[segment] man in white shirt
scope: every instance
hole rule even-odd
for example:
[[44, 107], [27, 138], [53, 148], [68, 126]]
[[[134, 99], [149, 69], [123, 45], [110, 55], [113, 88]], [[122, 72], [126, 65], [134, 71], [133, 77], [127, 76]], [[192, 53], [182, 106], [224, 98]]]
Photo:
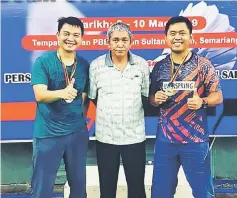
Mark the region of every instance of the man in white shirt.
[[132, 34], [129, 26], [121, 22], [111, 25], [108, 31], [107, 35], [109, 51], [108, 53], [97, 58], [91, 63], [89, 72], [90, 82], [88, 95], [90, 99], [95, 100], [97, 104], [96, 119], [96, 129], [95, 133], [97, 141], [97, 159], [100, 183], [101, 198], [116, 198], [118, 174], [121, 156], [125, 172], [128, 188], [128, 198], [146, 198], [145, 191], [144, 180], [146, 156], [145, 147], [145, 133], [144, 112], [143, 103], [146, 101], [149, 94], [149, 68], [147, 62], [142, 58], [130, 52], [130, 48], [132, 43]]

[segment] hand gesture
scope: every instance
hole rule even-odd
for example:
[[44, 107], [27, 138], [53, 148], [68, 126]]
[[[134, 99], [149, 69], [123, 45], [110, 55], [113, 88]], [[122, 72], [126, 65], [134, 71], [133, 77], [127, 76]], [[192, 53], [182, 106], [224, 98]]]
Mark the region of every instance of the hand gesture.
[[188, 98], [187, 103], [189, 109], [192, 110], [197, 110], [201, 108], [203, 101], [199, 96], [197, 90], [197, 88], [195, 88], [195, 90], [193, 92], [193, 96], [192, 98]]
[[77, 91], [74, 87], [73, 89], [74, 82], [75, 84], [75, 79], [73, 78], [70, 83], [63, 91], [63, 99], [66, 100], [72, 100], [76, 98], [77, 94]]

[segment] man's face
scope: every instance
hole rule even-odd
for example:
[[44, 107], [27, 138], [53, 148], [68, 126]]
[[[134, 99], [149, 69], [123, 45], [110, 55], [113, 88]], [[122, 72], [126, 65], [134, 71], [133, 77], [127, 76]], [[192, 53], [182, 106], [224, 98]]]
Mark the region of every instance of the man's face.
[[59, 42], [60, 47], [64, 49], [65, 51], [70, 52], [75, 51], [77, 48], [81, 43], [82, 39], [82, 35], [81, 28], [76, 26], [73, 26], [68, 24], [64, 24], [61, 29], [60, 32], [57, 33], [57, 38]]
[[181, 53], [189, 49], [189, 45], [191, 44], [191, 35], [187, 26], [186, 23], [181, 22], [181, 23], [172, 24], [169, 28], [166, 37], [166, 42], [168, 46], [171, 50], [172, 51], [176, 53]]
[[111, 51], [112, 55], [112, 56], [121, 57], [127, 56], [129, 50], [131, 46], [131, 40], [127, 31], [116, 31], [112, 32], [111, 36], [108, 42], [108, 46]]

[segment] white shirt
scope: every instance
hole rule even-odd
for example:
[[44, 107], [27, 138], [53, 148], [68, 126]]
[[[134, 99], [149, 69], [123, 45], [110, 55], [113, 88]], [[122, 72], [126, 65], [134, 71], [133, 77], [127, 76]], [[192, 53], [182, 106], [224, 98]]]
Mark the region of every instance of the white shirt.
[[146, 139], [145, 132], [144, 112], [142, 102], [142, 95], [148, 98], [149, 92], [149, 69], [148, 64], [145, 59], [142, 58], [129, 52], [129, 61], [123, 72], [122, 72], [113, 64], [109, 53], [99, 57], [92, 62], [90, 66], [89, 75], [90, 80], [88, 97], [94, 100], [97, 96], [96, 125], [95, 134], [98, 141], [105, 143], [119, 145], [124, 145], [138, 143], [143, 141]]

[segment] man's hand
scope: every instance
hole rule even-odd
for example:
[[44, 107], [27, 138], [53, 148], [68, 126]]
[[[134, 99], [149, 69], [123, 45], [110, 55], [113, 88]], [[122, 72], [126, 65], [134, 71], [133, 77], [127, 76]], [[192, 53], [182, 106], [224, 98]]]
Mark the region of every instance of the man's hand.
[[165, 93], [164, 91], [157, 91], [155, 95], [154, 99], [157, 104], [161, 104], [167, 101], [168, 97]]
[[196, 110], [200, 109], [203, 103], [203, 101], [199, 96], [197, 92], [197, 88], [195, 88], [195, 90], [193, 92], [193, 96], [192, 98], [188, 98], [187, 103], [189, 109], [192, 110]]
[[65, 100], [72, 100], [76, 98], [77, 94], [77, 91], [74, 87], [73, 89], [74, 82], [75, 84], [75, 79], [73, 78], [69, 85], [64, 89], [62, 91], [62, 98]]

